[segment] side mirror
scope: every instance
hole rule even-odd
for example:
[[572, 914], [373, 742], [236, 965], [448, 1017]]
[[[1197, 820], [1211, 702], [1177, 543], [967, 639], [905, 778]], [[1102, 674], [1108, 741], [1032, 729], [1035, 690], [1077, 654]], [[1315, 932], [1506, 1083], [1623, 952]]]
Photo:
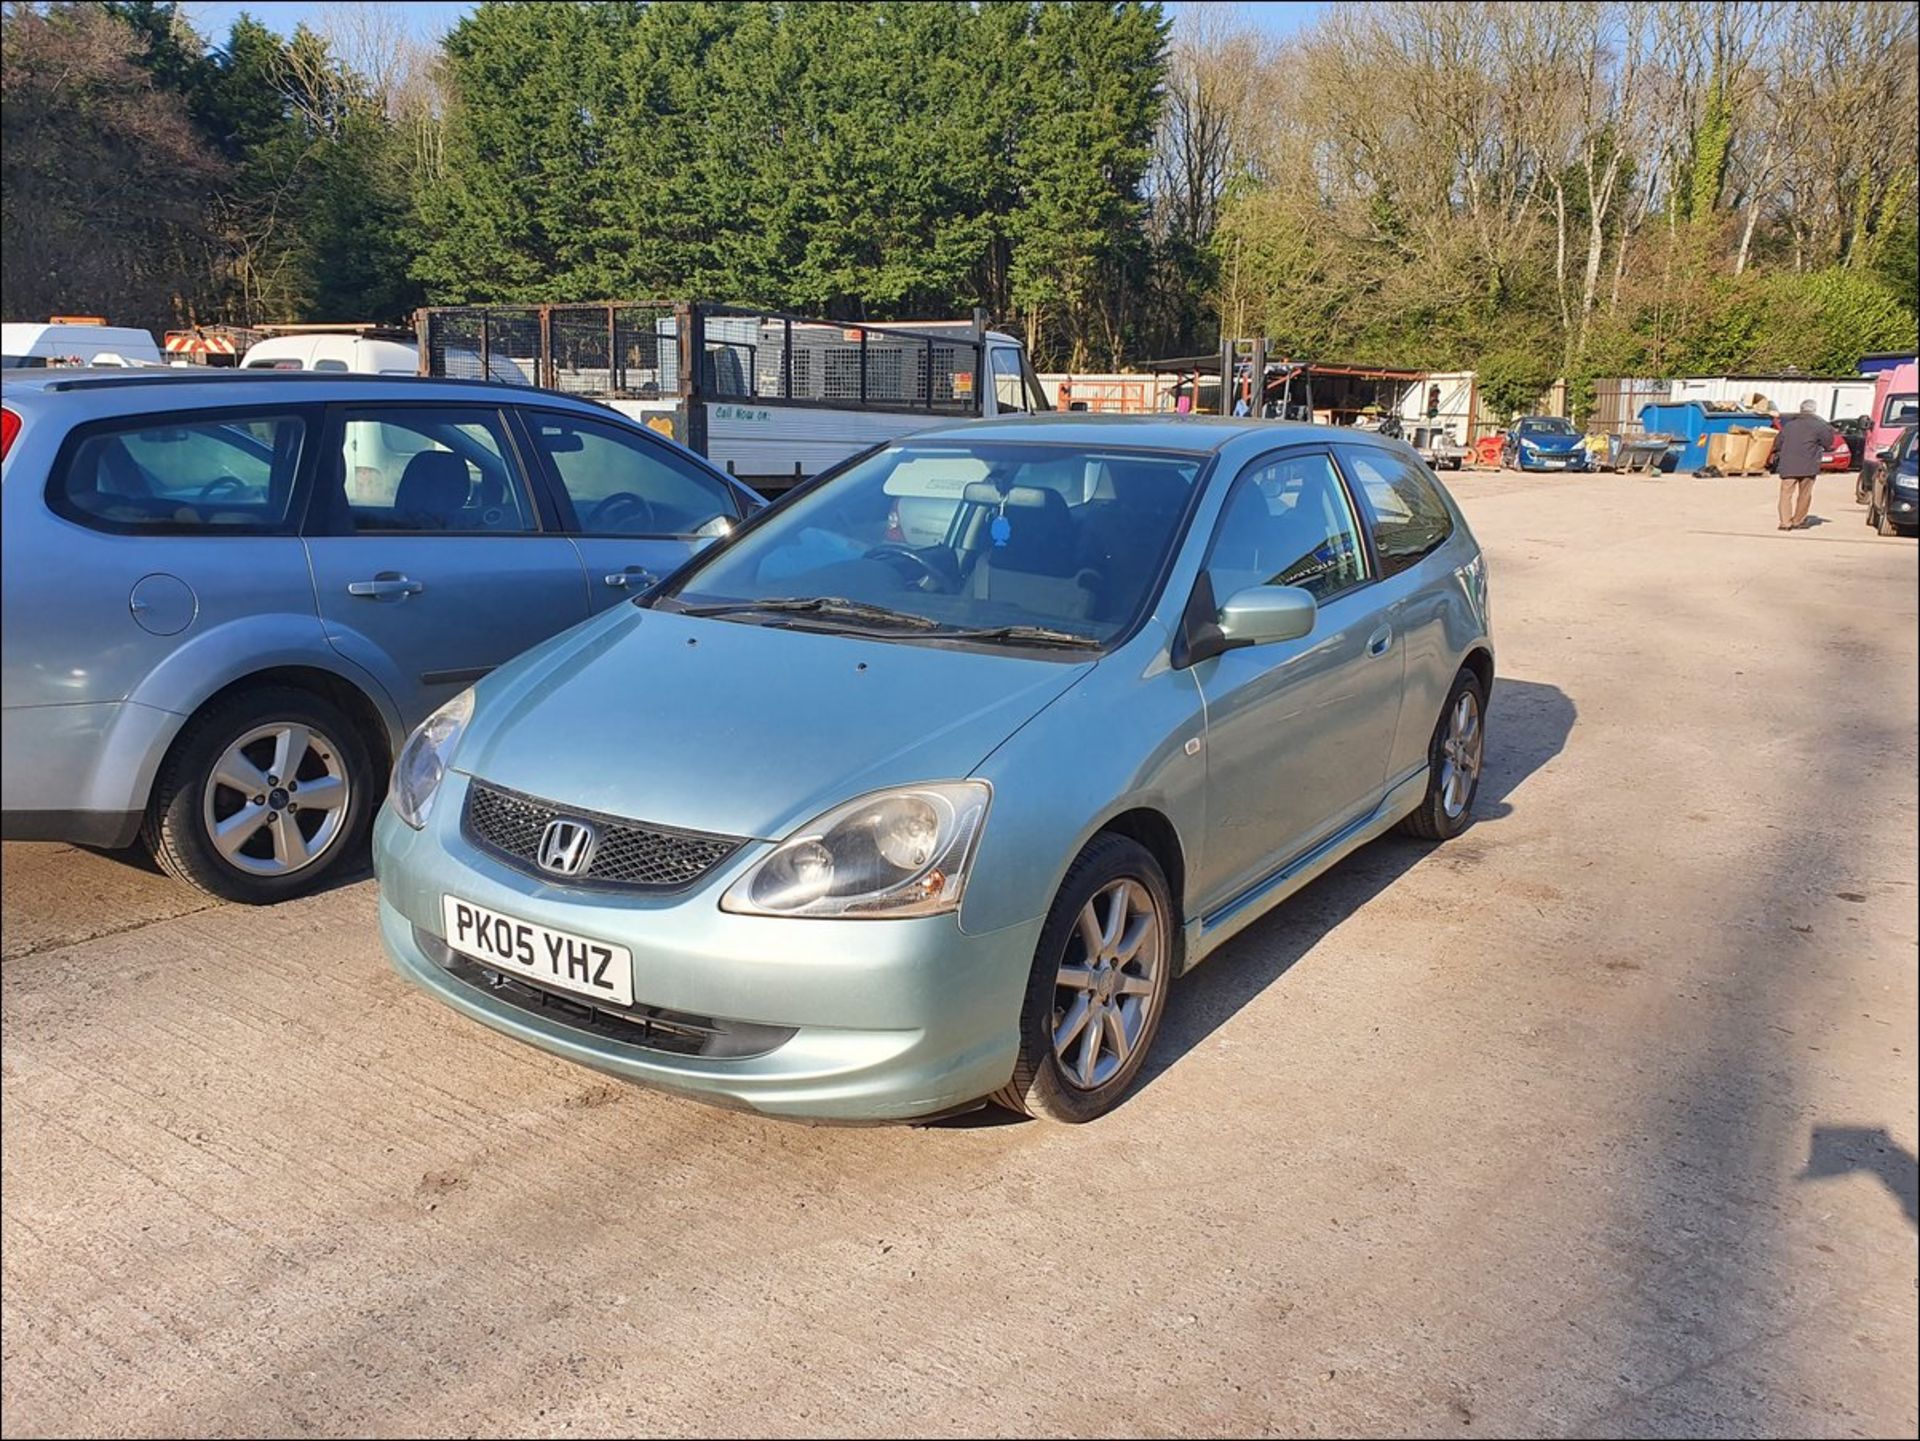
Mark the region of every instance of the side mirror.
[[1296, 639], [1308, 635], [1315, 626], [1318, 604], [1310, 592], [1300, 587], [1281, 585], [1260, 585], [1246, 588], [1234, 594], [1220, 610], [1217, 622], [1221, 636], [1229, 648], [1264, 644]]
[[1877, 459], [1884, 462], [1892, 460], [1894, 453], [1894, 447], [1886, 447], [1878, 450], [1876, 454]]

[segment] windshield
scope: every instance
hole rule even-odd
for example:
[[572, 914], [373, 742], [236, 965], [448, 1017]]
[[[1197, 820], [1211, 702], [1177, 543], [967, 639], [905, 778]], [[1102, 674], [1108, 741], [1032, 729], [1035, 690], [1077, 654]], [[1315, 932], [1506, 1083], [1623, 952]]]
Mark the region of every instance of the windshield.
[[[945, 634], [1014, 628], [1019, 633], [968, 638], [1088, 647], [1105, 644], [1129, 630], [1150, 600], [1166, 557], [1179, 531], [1205, 458], [1199, 455], [1000, 442], [938, 443], [903, 442], [865, 458], [825, 484], [777, 508], [739, 540], [694, 568], [666, 593], [667, 603], [687, 609], [726, 607], [740, 620], [889, 633], [896, 637], [938, 640]], [[779, 607], [756, 611], [749, 601]]]
[[1881, 419], [1882, 426], [1904, 426], [1920, 420], [1920, 396], [1913, 393], [1889, 394], [1886, 400]]
[[1527, 436], [1551, 435], [1556, 436], [1569, 436], [1576, 433], [1568, 420], [1560, 418], [1528, 418], [1521, 422], [1519, 428], [1521, 434]]

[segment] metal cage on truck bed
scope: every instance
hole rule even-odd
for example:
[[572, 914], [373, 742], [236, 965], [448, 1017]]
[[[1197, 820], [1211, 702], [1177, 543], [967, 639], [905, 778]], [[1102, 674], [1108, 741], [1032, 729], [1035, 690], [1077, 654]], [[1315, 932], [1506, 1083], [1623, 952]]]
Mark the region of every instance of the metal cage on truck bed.
[[422, 374], [471, 378], [498, 374], [505, 359], [536, 387], [614, 403], [706, 455], [710, 405], [873, 412], [942, 420], [977, 415], [986, 382], [984, 317], [977, 313], [973, 323], [873, 324], [819, 320], [766, 309], [666, 299], [613, 302], [426, 307], [416, 314]]

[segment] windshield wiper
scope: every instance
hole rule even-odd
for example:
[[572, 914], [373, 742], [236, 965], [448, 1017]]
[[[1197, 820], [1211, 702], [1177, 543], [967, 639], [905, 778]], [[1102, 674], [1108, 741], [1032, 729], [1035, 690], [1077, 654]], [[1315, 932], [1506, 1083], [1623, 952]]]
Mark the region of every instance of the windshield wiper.
[[708, 617], [747, 612], [802, 613], [882, 623], [917, 630], [937, 629], [939, 623], [925, 616], [834, 596], [780, 597], [685, 607], [679, 613], [697, 617]]
[[1036, 625], [1017, 624], [973, 629], [942, 629], [936, 638], [992, 642], [1004, 641], [1018, 644], [1049, 645], [1077, 648], [1099, 649], [1104, 644], [1099, 639], [1078, 633]]

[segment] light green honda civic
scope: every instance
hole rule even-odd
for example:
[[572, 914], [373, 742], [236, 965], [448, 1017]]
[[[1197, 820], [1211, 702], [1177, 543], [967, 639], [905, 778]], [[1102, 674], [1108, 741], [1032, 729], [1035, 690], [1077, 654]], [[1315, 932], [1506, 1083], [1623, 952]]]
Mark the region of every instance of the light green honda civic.
[[519, 656], [436, 713], [405, 743], [375, 835], [382, 936], [400, 972], [470, 1018], [563, 1057], [633, 1081], [771, 1115], [849, 1121], [926, 1118], [992, 1103], [1060, 1121], [1091, 1121], [1119, 1103], [1142, 1071], [1178, 976], [1352, 850], [1395, 826], [1436, 841], [1468, 825], [1481, 771], [1493, 668], [1485, 562], [1461, 514], [1409, 447], [1371, 434], [1271, 422], [1066, 414], [926, 430], [855, 461], [755, 517], [651, 591]]

